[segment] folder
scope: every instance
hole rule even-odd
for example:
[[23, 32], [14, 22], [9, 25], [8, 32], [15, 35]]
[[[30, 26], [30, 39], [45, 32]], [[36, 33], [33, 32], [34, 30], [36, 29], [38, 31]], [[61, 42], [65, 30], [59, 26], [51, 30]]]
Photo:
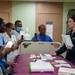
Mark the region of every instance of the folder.
[[33, 72], [54, 72], [54, 68], [53, 67], [50, 63], [51, 62], [30, 62], [30, 71]]
[[68, 74], [74, 74], [75, 75], [75, 68], [70, 68], [64, 67], [60, 67], [58, 71], [58, 74], [61, 74], [59, 75], [63, 74], [67, 75]]
[[70, 35], [62, 35], [63, 42], [64, 42], [66, 46], [70, 46], [73, 47], [73, 43], [72, 43]]

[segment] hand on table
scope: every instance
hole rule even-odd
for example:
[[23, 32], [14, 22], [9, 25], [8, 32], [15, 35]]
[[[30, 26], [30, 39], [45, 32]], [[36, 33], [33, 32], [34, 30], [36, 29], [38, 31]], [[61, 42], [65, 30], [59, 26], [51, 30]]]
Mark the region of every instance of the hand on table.
[[56, 55], [56, 53], [57, 52], [53, 51], [49, 54], [54, 55]]

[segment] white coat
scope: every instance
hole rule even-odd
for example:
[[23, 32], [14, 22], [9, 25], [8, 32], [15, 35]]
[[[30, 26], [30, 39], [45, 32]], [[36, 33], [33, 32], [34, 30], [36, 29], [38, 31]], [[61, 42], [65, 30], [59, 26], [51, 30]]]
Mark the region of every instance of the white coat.
[[[23, 31], [22, 30], [23, 34], [20, 32], [19, 34], [15, 29], [15, 34], [14, 34], [17, 40], [17, 41], [21, 39], [21, 35], [23, 35], [23, 37], [24, 35], [23, 40], [25, 40], [25, 35]], [[18, 54], [22, 53], [21, 52], [21, 45], [19, 45]]]
[[[4, 43], [5, 42], [6, 44], [9, 40], [10, 41], [14, 43], [17, 42], [16, 37], [13, 35], [11, 35], [11, 39], [6, 32], [3, 34]], [[17, 49], [13, 51], [12, 51], [8, 54], [7, 55], [7, 61], [10, 62], [14, 61], [14, 59], [18, 54], [18, 50]]]

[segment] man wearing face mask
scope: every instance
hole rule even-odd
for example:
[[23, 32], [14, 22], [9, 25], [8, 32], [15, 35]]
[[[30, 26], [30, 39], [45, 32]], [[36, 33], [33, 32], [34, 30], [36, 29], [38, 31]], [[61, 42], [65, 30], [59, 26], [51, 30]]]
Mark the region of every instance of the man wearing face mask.
[[7, 55], [7, 65], [9, 66], [13, 66], [17, 64], [15, 63], [14, 62], [15, 57], [18, 55], [16, 48], [17, 50], [18, 46], [16, 38], [14, 35], [14, 30], [12, 30], [12, 28], [13, 24], [11, 23], [7, 23], [6, 26], [6, 31], [3, 35], [4, 42], [7, 43], [9, 41], [11, 41], [13, 44], [12, 51], [8, 54]]
[[[15, 25], [16, 29], [15, 36], [18, 37], [20, 35], [20, 31], [22, 31], [22, 22], [20, 20], [16, 20], [18, 21], [15, 21]], [[16, 38], [19, 39], [20, 39], [20, 38]]]
[[5, 26], [5, 23], [3, 19], [1, 17], [0, 20], [0, 66], [2, 70], [3, 74], [6, 68], [6, 61], [4, 57], [5, 55], [11, 52], [11, 48], [5, 48], [5, 47], [2, 35], [5, 31], [4, 24]]
[[[21, 31], [23, 31], [22, 28], [22, 22], [20, 20], [16, 20], [18, 21], [15, 21], [15, 28], [16, 26], [15, 34], [14, 34], [19, 44], [21, 44], [25, 39], [24, 35], [21, 34]], [[20, 49], [21, 49], [19, 45], [19, 50], [18, 54], [20, 54]]]

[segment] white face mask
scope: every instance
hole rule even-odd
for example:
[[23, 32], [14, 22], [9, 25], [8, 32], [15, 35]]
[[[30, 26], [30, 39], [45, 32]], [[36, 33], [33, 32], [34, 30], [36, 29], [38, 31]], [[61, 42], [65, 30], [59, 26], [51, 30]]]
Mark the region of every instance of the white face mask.
[[13, 35], [15, 34], [15, 30], [11, 30], [10, 34]]

